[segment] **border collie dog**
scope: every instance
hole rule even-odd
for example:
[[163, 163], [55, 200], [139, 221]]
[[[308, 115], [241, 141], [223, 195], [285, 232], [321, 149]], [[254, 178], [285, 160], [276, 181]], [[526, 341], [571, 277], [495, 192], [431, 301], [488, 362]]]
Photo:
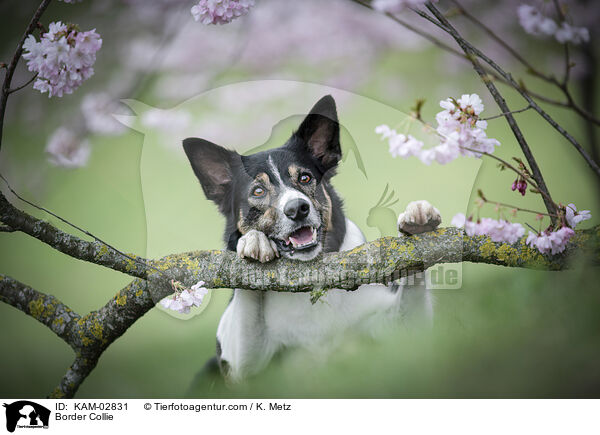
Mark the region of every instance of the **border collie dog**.
[[[338, 119], [334, 99], [329, 95], [318, 101], [289, 140], [281, 147], [249, 155], [241, 155], [202, 139], [188, 138], [183, 141], [183, 147], [208, 199], [214, 201], [226, 219], [225, 240], [228, 249], [251, 261], [269, 262], [280, 256], [299, 261], [311, 260], [323, 252], [345, 251], [365, 243], [365, 239], [358, 226], [344, 216], [341, 200], [330, 184], [341, 156]], [[331, 290], [323, 297], [325, 303], [312, 304], [308, 293], [265, 292], [236, 289], [220, 321], [217, 332], [217, 361], [224, 378], [235, 382], [258, 372], [266, 366], [276, 352], [285, 347], [298, 346], [312, 348], [327, 346], [345, 330], [352, 327], [370, 330], [384, 318], [398, 313], [401, 303], [404, 311], [411, 309], [406, 292], [396, 286], [364, 285], [355, 291]], [[412, 234], [433, 230], [441, 221], [439, 212], [426, 201], [417, 201], [409, 204], [397, 221], [401, 232]], [[417, 296], [420, 304], [430, 304], [429, 295], [422, 289]]]

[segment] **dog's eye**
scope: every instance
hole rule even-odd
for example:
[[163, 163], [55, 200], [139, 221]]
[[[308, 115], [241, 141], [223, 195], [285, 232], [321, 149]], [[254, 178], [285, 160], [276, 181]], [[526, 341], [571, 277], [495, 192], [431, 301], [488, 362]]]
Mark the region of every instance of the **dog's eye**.
[[252, 192], [252, 195], [256, 197], [261, 197], [265, 194], [265, 190], [262, 187], [258, 186], [254, 188]]
[[304, 173], [299, 176], [299, 182], [303, 184], [308, 184], [312, 179], [311, 175], [307, 173]]

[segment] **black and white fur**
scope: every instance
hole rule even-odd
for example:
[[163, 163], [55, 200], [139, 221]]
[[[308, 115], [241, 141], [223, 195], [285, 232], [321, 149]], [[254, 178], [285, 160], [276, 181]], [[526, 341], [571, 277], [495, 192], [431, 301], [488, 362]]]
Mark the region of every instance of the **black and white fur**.
[[[342, 202], [330, 184], [341, 155], [338, 119], [334, 100], [330, 95], [318, 101], [290, 139], [279, 148], [244, 156], [201, 139], [189, 138], [183, 141], [184, 149], [208, 199], [215, 202], [227, 221], [224, 237], [227, 248], [252, 261], [269, 262], [280, 256], [301, 261], [311, 260], [321, 253], [349, 250], [366, 242], [359, 228], [344, 216]], [[234, 294], [220, 321], [217, 332], [217, 357], [222, 374], [230, 381], [238, 381], [263, 369], [277, 351], [285, 347], [323, 348], [350, 326], [371, 330], [385, 318], [397, 314], [401, 303], [405, 305], [407, 294], [382, 285], [364, 285], [355, 291], [331, 290], [324, 296], [324, 303], [311, 304], [309, 294], [262, 292], [235, 289]], [[424, 200], [409, 204], [406, 211], [400, 215], [398, 223], [400, 231], [413, 234], [434, 229], [441, 221], [438, 211]], [[430, 310], [430, 297], [425, 291], [415, 297]]]

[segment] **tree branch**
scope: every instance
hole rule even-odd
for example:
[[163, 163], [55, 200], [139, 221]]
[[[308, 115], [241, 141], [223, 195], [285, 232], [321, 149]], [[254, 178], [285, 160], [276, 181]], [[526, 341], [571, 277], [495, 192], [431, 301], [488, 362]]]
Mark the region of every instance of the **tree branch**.
[[0, 275], [0, 301], [9, 304], [34, 318], [52, 330], [52, 331], [75, 349], [75, 337], [73, 337], [73, 324], [80, 319], [80, 316], [53, 296], [41, 293], [7, 276]]
[[526, 68], [527, 72], [547, 82], [557, 85], [560, 83], [553, 77], [545, 74], [538, 70], [523, 56], [500, 37], [489, 27], [473, 15], [456, 0], [451, 0], [455, 5], [460, 13], [461, 14], [483, 30], [487, 35], [501, 46]]
[[[543, 199], [547, 210], [550, 215], [557, 215], [557, 210], [546, 185], [540, 169], [512, 113], [505, 100], [496, 87], [488, 78], [484, 70], [476, 56], [476, 53], [466, 41], [442, 14], [429, 2], [427, 7], [439, 21], [450, 35], [453, 37], [469, 58], [475, 70], [481, 78], [487, 88], [501, 110], [509, 125], [530, 167], [534, 179], [540, 191], [544, 192]], [[556, 224], [556, 217], [551, 217], [552, 222]], [[529, 106], [533, 107], [530, 101]]]
[[21, 231], [43, 242], [61, 252], [75, 258], [107, 267], [125, 273], [134, 277], [145, 278], [148, 269], [146, 259], [132, 254], [125, 256], [107, 244], [97, 241], [89, 242], [62, 231], [45, 221], [36, 218], [18, 209], [8, 202], [8, 201], [0, 191], [0, 220], [13, 231]]
[[39, 20], [49, 4], [51, 0], [42, 0], [27, 27], [22, 37], [19, 42], [11, 60], [7, 68], [0, 94], [0, 149], [1, 147], [5, 112], [8, 98], [11, 92], [10, 87], [15, 70], [23, 51], [23, 44], [28, 36], [35, 30]]
[[[536, 103], [526, 89], [525, 89], [514, 80], [511, 74], [507, 73], [503, 69], [487, 56], [463, 38], [458, 33], [452, 26], [448, 27], [445, 24], [450, 24], [440, 12], [429, 2], [427, 7], [437, 12], [433, 14], [441, 21], [435, 20], [426, 13], [417, 9], [413, 9], [413, 11], [451, 35], [457, 42], [459, 41], [472, 53], [471, 57], [476, 56], [480, 58], [499, 74], [503, 81], [516, 90], [532, 107], [538, 114], [556, 130], [572, 144], [596, 175], [600, 177], [600, 166], [591, 158], [587, 152], [572, 135], [559, 124]], [[571, 107], [570, 101], [567, 106]]]
[[88, 358], [77, 356], [74, 362], [69, 368], [57, 387], [50, 393], [49, 398], [57, 399], [60, 398], [72, 398], [75, 394], [82, 383], [96, 366], [98, 360], [96, 359]]
[[[565, 96], [567, 100], [565, 103], [547, 99], [539, 95], [535, 95], [529, 91], [530, 95], [547, 102], [558, 105], [563, 105], [574, 110], [578, 114], [589, 121], [600, 126], [600, 120], [593, 115], [594, 111], [580, 107], [575, 101], [568, 87], [568, 83], [572, 66], [570, 58], [569, 44], [564, 42], [565, 70], [563, 80], [559, 81], [555, 76], [551, 75], [545, 74], [537, 69], [530, 63], [525, 58], [481, 21], [473, 15], [456, 0], [451, 0], [456, 6], [462, 15], [463, 15], [479, 27], [506, 50], [525, 67], [530, 74], [556, 86]], [[565, 20], [565, 16], [557, 0], [554, 0], [555, 8], [562, 24]], [[600, 161], [594, 157], [594, 162]]]
[[[233, 251], [200, 251], [171, 255], [151, 263], [162, 272], [150, 271], [146, 280], [136, 279], [124, 288], [100, 309], [81, 317], [74, 313], [52, 296], [44, 295], [8, 277], [0, 278], [0, 300], [16, 307], [48, 326], [75, 350], [76, 359], [56, 389], [51, 393], [51, 397], [73, 397], [79, 386], [94, 368], [104, 350], [163, 298], [169, 296], [173, 291], [165, 276], [190, 286], [201, 280], [210, 288], [241, 288], [258, 291], [307, 292], [332, 288], [354, 290], [363, 284], [372, 283], [386, 284], [440, 263], [470, 262], [549, 270], [563, 270], [569, 268], [575, 259], [588, 257], [593, 265], [600, 265], [600, 225], [592, 229], [577, 231], [562, 254], [554, 256], [542, 255], [535, 249], [527, 246], [524, 238], [515, 244], [494, 243], [486, 236], [467, 237], [461, 229], [447, 228], [413, 236], [387, 237], [364, 244], [350, 251], [324, 254], [309, 262], [281, 259], [265, 264], [238, 258]], [[59, 329], [56, 323], [58, 318], [66, 318]]]
[[[171, 277], [189, 286], [202, 279], [209, 288], [225, 287], [290, 292], [311, 292], [315, 287], [354, 290], [364, 283], [377, 283], [386, 284], [409, 273], [443, 263], [466, 262], [493, 264], [505, 266], [552, 270], [564, 270], [571, 266], [570, 259], [581, 254], [592, 255], [592, 263], [600, 265], [600, 226], [593, 229], [577, 231], [563, 254], [552, 256], [542, 255], [539, 251], [526, 245], [524, 237], [513, 245], [494, 242], [487, 236], [466, 236], [462, 229], [449, 227], [413, 236], [385, 237], [362, 245], [350, 251], [329, 253], [308, 262], [279, 259], [271, 263], [261, 264], [237, 258], [236, 253], [229, 251], [201, 251], [169, 256], [157, 261], [155, 265], [167, 272]], [[154, 288], [152, 276], [148, 276], [149, 289], [155, 301], [167, 296], [173, 291], [163, 285]]]
[[[549, 104], [559, 107], [569, 109], [573, 109], [577, 114], [591, 122], [600, 125], [600, 120], [593, 115], [594, 112], [584, 107], [580, 107], [574, 100], [566, 87], [556, 80], [550, 80], [552, 84], [558, 86], [563, 94], [567, 95], [567, 101], [559, 101], [532, 91], [526, 88], [524, 84], [518, 84], [520, 91], [525, 92], [531, 97]], [[469, 61], [469, 58], [462, 52], [456, 50], [437, 38], [418, 27], [412, 25], [400, 19], [395, 15], [389, 13], [385, 13], [386, 16], [416, 34], [426, 39], [436, 46], [463, 60]], [[485, 70], [489, 77], [514, 89], [514, 83], [509, 82], [487, 66]], [[371, 5], [366, 3], [361, 0], [349, 0], [371, 10], [374, 10]], [[597, 162], [599, 161], [594, 155], [593, 160]], [[538, 76], [539, 70], [532, 75]], [[439, 27], [439, 25], [436, 21], [434, 24]]]
[[[597, 113], [597, 105], [596, 98], [598, 87], [598, 76], [599, 72], [597, 58], [594, 47], [590, 44], [584, 44], [582, 51], [584, 60], [583, 75], [576, 80], [580, 92], [583, 100], [582, 104], [586, 111], [590, 113]], [[591, 122], [586, 122], [584, 127], [585, 129], [588, 146], [592, 157], [596, 162], [600, 162], [600, 150], [598, 146], [597, 133], [597, 127]], [[600, 180], [596, 180], [596, 186], [600, 192]]]

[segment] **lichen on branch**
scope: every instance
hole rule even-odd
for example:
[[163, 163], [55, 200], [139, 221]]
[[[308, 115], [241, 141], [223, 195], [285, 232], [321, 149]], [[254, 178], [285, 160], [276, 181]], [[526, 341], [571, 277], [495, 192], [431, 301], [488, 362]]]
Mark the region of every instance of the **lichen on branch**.
[[[369, 242], [349, 251], [324, 254], [309, 262], [299, 262], [282, 258], [266, 264], [240, 259], [231, 251], [200, 251], [168, 256], [153, 262], [156, 267], [164, 271], [171, 278], [190, 285], [202, 279], [209, 288], [225, 287], [230, 288], [239, 287], [254, 290], [266, 290], [288, 292], [309, 292], [316, 286], [349, 290], [354, 290], [364, 283], [387, 283], [416, 270], [421, 270], [439, 263], [470, 262], [549, 270], [561, 270], [569, 267], [571, 258], [579, 253], [589, 253], [596, 264], [600, 262], [598, 249], [600, 226], [590, 230], [577, 231], [564, 253], [555, 256], [545, 255], [527, 245], [524, 237], [513, 245], [495, 242], [485, 236], [467, 237], [460, 228], [443, 228], [430, 232], [412, 236], [386, 237]], [[169, 287], [149, 285], [153, 299], [158, 300], [171, 293]], [[155, 272], [149, 275], [150, 282], [159, 277]]]
[[374, 283], [385, 284], [440, 263], [471, 262], [547, 270], [564, 270], [574, 264], [574, 259], [584, 258], [596, 265], [600, 265], [600, 226], [591, 229], [577, 231], [564, 252], [554, 256], [545, 255], [527, 245], [524, 238], [514, 244], [498, 243], [485, 236], [469, 237], [459, 228], [442, 228], [420, 235], [381, 238], [347, 251], [324, 254], [309, 262], [300, 262], [282, 258], [266, 264], [239, 258], [231, 251], [197, 251], [171, 255], [149, 262], [155, 269], [150, 269], [145, 279], [135, 279], [112, 298], [103, 307], [84, 316], [78, 315], [52, 296], [43, 294], [9, 277], [0, 276], [0, 300], [19, 309], [47, 326], [75, 350], [76, 358], [57, 388], [51, 393], [52, 397], [73, 397], [81, 383], [93, 369], [104, 350], [158, 302], [174, 292], [169, 280], [175, 280], [189, 286], [201, 280], [210, 288], [242, 288], [259, 291], [298, 292], [325, 291], [331, 287], [353, 291], [363, 284]]

